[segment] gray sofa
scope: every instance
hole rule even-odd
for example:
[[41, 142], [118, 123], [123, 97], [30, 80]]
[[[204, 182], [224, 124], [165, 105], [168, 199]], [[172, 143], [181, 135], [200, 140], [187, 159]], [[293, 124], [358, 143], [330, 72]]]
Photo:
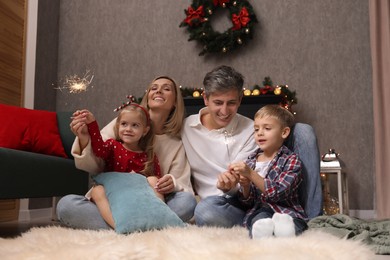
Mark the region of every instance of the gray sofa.
[[69, 158], [65, 158], [17, 150], [0, 147], [0, 199], [36, 198], [39, 197], [58, 197], [70, 194], [85, 194], [88, 189], [88, 181], [89, 177], [87, 173], [75, 167], [73, 158], [70, 152], [72, 144], [74, 140], [74, 136], [69, 127], [71, 112], [57, 112], [57, 116], [58, 126], [61, 138], [65, 151]]

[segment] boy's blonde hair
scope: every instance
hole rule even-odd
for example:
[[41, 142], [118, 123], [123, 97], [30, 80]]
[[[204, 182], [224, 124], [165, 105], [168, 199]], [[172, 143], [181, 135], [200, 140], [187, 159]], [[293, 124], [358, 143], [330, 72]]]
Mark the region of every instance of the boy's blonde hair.
[[149, 85], [145, 94], [140, 104], [149, 109], [148, 104], [148, 95], [153, 84], [156, 80], [161, 79], [166, 79], [172, 82], [176, 96], [175, 105], [170, 114], [167, 120], [164, 124], [163, 129], [163, 133], [174, 137], [180, 137], [182, 127], [185, 114], [185, 110], [184, 101], [181, 92], [180, 88], [172, 78], [167, 76], [160, 76], [152, 80], [153, 81]]
[[149, 115], [146, 109], [137, 104], [138, 105], [132, 105], [130, 104], [121, 110], [116, 120], [114, 128], [115, 137], [117, 141], [122, 142], [122, 141], [119, 137], [119, 125], [122, 117], [124, 113], [127, 113], [133, 111], [139, 114], [142, 119], [144, 126], [145, 127], [149, 126], [150, 128], [146, 135], [142, 137], [139, 141], [138, 145], [140, 146], [141, 150], [147, 154], [147, 159], [144, 169], [140, 172], [147, 176], [155, 176], [154, 169], [154, 160], [155, 154], [153, 148], [155, 135], [154, 131], [153, 124], [150, 119]]
[[266, 105], [259, 109], [256, 113], [254, 117], [254, 119], [258, 118], [269, 117], [273, 117], [277, 119], [280, 123], [282, 128], [287, 127], [291, 128], [290, 129], [294, 126], [295, 122], [293, 114], [286, 109], [280, 106], [280, 105], [273, 104], [271, 105]]

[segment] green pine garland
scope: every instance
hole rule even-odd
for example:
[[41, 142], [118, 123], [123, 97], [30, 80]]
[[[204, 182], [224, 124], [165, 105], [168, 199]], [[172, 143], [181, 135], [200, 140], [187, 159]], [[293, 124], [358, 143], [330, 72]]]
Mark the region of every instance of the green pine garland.
[[[198, 54], [201, 56], [207, 53], [226, 53], [234, 50], [247, 43], [251, 39], [253, 38], [254, 26], [258, 21], [253, 9], [247, 0], [194, 0], [191, 5], [187, 10], [184, 10], [186, 17], [179, 26], [182, 27], [186, 27], [190, 35], [189, 37], [189, 41], [195, 40], [203, 45], [203, 50]], [[222, 33], [215, 31], [212, 27], [210, 21], [213, 15], [219, 8], [227, 8], [232, 22], [233, 26], [226, 31]]]
[[[274, 86], [272, 81], [270, 77], [268, 76], [269, 77], [265, 77], [262, 83], [263, 86], [255, 85], [252, 87], [252, 91], [255, 90], [259, 90], [259, 95], [277, 95], [281, 96], [281, 101], [280, 105], [286, 108], [291, 111], [292, 111], [292, 106], [298, 102], [297, 98], [296, 97], [296, 91], [291, 91], [287, 85], [280, 85]], [[203, 89], [197, 89], [185, 87], [181, 88], [181, 93], [184, 98], [193, 97], [193, 92], [198, 91], [201, 95], [203, 91]], [[276, 89], [280, 89], [280, 93], [277, 92]], [[202, 96], [197, 97], [201, 99]]]

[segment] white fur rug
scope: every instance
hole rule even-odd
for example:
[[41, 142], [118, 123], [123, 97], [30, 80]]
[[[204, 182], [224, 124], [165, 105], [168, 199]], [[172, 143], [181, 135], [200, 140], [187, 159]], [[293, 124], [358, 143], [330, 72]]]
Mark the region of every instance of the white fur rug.
[[341, 239], [319, 231], [311, 230], [298, 237], [290, 238], [270, 238], [259, 240], [253, 240], [249, 239], [247, 231], [240, 227], [230, 229], [216, 228], [201, 228], [194, 226], [189, 226], [185, 228], [171, 228], [159, 231], [153, 231], [128, 235], [119, 235], [112, 231], [94, 231], [76, 230], [60, 227], [53, 227], [33, 228], [19, 237], [12, 239], [0, 239], [0, 259], [84, 259], [171, 259], [259, 259], [263, 260], [272, 259], [306, 259], [310, 260], [333, 259], [351, 259], [355, 260], [362, 259], [372, 259], [375, 254], [359, 242]]

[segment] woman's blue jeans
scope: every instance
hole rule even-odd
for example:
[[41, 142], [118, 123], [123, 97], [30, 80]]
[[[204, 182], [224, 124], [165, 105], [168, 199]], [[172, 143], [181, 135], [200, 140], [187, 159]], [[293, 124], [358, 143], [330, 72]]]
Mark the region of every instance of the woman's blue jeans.
[[[83, 196], [79, 195], [75, 195], [68, 195], [61, 198], [57, 205], [57, 216], [61, 223], [65, 224], [67, 226], [75, 228], [96, 230], [103, 229], [110, 229], [110, 227], [103, 219], [100, 214], [98, 209], [95, 204]], [[176, 192], [169, 194], [166, 198], [166, 202], [173, 212], [174, 212], [185, 222], [189, 221], [193, 217], [196, 200], [193, 194], [186, 192]]]

